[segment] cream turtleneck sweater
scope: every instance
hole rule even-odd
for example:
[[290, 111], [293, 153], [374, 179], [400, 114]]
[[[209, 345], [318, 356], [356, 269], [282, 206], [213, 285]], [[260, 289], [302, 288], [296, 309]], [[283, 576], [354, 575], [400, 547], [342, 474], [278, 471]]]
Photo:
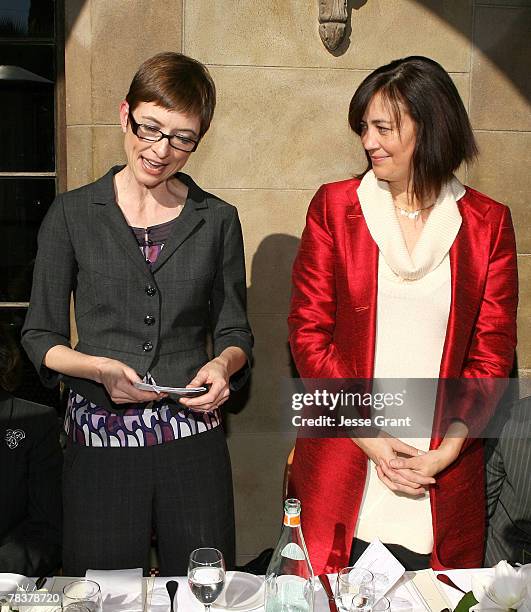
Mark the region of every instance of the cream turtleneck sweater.
[[[371, 171], [364, 176], [358, 189], [358, 196], [364, 217], [372, 237], [379, 247], [377, 318], [374, 377], [374, 392], [396, 391], [396, 384], [386, 383], [386, 379], [438, 378], [451, 300], [451, 272], [448, 252], [461, 226], [461, 218], [456, 202], [466, 192], [460, 182], [455, 178], [443, 187], [411, 255], [407, 249], [387, 182], [377, 180]], [[419, 553], [429, 554], [433, 547], [433, 535], [429, 494], [419, 498], [392, 492], [378, 479], [374, 463], [370, 461], [355, 536], [369, 542], [378, 537], [382, 542], [399, 544]], [[428, 450], [430, 441], [426, 430], [415, 429], [415, 422], [427, 424], [430, 431], [435, 405], [436, 381], [421, 386], [423, 392], [419, 394], [419, 385], [410, 385], [407, 408], [413, 419], [412, 438], [401, 438], [405, 442], [422, 450]], [[395, 436], [393, 429], [389, 428], [388, 433]]]

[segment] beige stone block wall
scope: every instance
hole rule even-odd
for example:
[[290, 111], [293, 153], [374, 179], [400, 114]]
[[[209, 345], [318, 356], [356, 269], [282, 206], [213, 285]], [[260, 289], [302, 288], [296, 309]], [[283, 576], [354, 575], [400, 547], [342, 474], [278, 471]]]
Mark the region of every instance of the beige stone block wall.
[[476, 136], [480, 152], [479, 160], [469, 168], [469, 181], [472, 186], [476, 187], [498, 201], [510, 206], [516, 233], [518, 253], [531, 253], [531, 212], [529, 195], [531, 191], [531, 173], [523, 169], [531, 167], [531, 132], [497, 130], [495, 131], [477, 131]]
[[[531, 18], [531, 3], [526, 8], [495, 6], [477, 6], [475, 16], [475, 41], [477, 46], [472, 58], [471, 118], [476, 129], [487, 130], [502, 130], [531, 131], [531, 114], [529, 110], [529, 95], [531, 91], [529, 76], [529, 58], [531, 54], [531, 38], [530, 34]], [[516, 81], [521, 87], [513, 87], [511, 81]]]
[[[65, 28], [67, 39], [65, 54], [66, 111], [67, 126], [78, 125], [90, 126], [92, 121], [91, 71], [92, 57], [92, 42], [91, 3], [84, 0], [71, 0], [65, 3]], [[66, 146], [69, 156], [72, 149], [72, 144]], [[70, 169], [68, 174], [70, 178]]]
[[351, 176], [357, 161], [363, 158], [362, 150], [349, 131], [347, 119], [348, 105], [353, 91], [367, 73], [356, 71], [314, 70], [299, 68], [284, 69], [264, 67], [215, 66], [211, 70], [219, 91], [219, 103], [211, 133], [189, 162], [189, 167], [202, 183], [213, 187], [262, 188], [313, 188], [324, 182]]
[[[427, 55], [442, 63], [449, 71], [464, 72], [469, 70], [470, 43], [452, 28], [445, 26], [445, 19], [456, 25], [470, 35], [472, 22], [472, 0], [423, 1], [418, 3], [407, 0], [372, 0], [351, 3], [362, 7], [352, 10], [350, 44], [344, 55], [336, 57], [328, 52], [321, 43], [317, 28], [318, 0], [284, 0], [216, 2], [209, 0], [185, 0], [184, 46], [187, 53], [209, 64], [264, 66], [295, 66], [300, 67], [373, 69], [398, 57], [414, 54]], [[435, 19], [432, 12], [435, 7], [443, 14]]]
[[347, 178], [364, 167], [364, 154], [347, 124], [348, 103], [356, 87], [370, 70], [395, 58], [413, 54], [428, 55], [441, 63], [452, 75], [471, 117], [482, 154], [477, 164], [460, 170], [460, 178], [511, 207], [517, 233], [521, 281], [519, 366], [531, 373], [531, 340], [528, 321], [531, 314], [531, 259], [528, 210], [530, 130], [528, 68], [531, 1], [525, 0], [371, 0], [349, 3], [352, 8], [346, 47], [334, 55], [325, 50], [318, 35], [317, 0], [112, 0], [68, 0], [66, 4], [67, 42], [66, 53], [68, 185], [73, 188], [103, 174], [109, 166], [123, 161], [122, 136], [118, 123], [118, 106], [140, 61], [161, 50], [180, 50], [208, 64], [216, 83], [219, 102], [211, 129], [186, 168], [202, 186], [238, 207], [245, 238], [250, 317], [256, 337], [254, 376], [246, 397], [236, 398], [245, 408], [227, 419], [235, 483], [239, 562], [245, 562], [276, 542], [280, 521], [283, 464], [294, 440], [277, 432], [280, 421], [278, 391], [280, 378], [292, 375], [286, 324], [290, 286], [290, 271], [311, 196], [321, 183]]
[[93, 127], [90, 125], [72, 125], [67, 127], [67, 149], [69, 153], [67, 157], [68, 189], [74, 189], [90, 182], [93, 180]]

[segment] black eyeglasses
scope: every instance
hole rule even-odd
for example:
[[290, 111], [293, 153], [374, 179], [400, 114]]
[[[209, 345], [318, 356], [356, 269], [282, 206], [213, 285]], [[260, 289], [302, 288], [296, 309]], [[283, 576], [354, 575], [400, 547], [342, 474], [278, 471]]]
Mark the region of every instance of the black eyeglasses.
[[131, 130], [136, 137], [142, 140], [150, 142], [157, 142], [165, 138], [168, 139], [169, 143], [172, 148], [186, 152], [194, 152], [200, 142], [179, 134], [166, 134], [155, 127], [150, 125], [137, 123], [130, 111], [129, 113], [129, 118], [131, 125]]

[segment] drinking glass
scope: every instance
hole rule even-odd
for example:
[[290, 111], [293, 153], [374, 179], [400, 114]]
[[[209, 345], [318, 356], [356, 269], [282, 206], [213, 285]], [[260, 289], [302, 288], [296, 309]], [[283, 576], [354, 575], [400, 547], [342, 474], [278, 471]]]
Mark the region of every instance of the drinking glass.
[[375, 601], [377, 601], [386, 594], [389, 589], [389, 581], [388, 577], [384, 574], [373, 572], [373, 581], [374, 589]]
[[53, 610], [53, 612], [91, 612], [89, 607], [86, 606], [85, 602], [73, 602], [63, 607]]
[[102, 612], [102, 598], [99, 584], [94, 581], [84, 579], [80, 579], [67, 584], [63, 589], [63, 608], [73, 603], [80, 604], [85, 607], [91, 612]]
[[369, 612], [374, 601], [374, 593], [373, 574], [369, 571], [365, 569], [353, 567], [346, 567], [339, 572], [336, 585], [336, 602], [339, 608], [343, 612]]
[[215, 602], [223, 590], [225, 578], [225, 566], [223, 556], [221, 552], [214, 548], [200, 548], [193, 551], [190, 555], [188, 567], [188, 581], [190, 589], [193, 594], [205, 607], [205, 612], [209, 612], [211, 608], [211, 604]]

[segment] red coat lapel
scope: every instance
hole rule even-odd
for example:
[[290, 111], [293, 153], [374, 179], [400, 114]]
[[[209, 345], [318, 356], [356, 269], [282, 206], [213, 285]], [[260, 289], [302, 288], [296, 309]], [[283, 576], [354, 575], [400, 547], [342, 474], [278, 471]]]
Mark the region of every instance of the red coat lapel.
[[451, 305], [440, 370], [440, 378], [452, 378], [460, 375], [468, 346], [468, 341], [479, 306], [488, 265], [490, 237], [484, 234], [490, 230], [490, 226], [485, 227], [481, 222], [482, 216], [471, 207], [467, 194], [457, 203], [462, 217], [462, 224], [457, 236], [449, 252], [450, 259], [452, 288]]
[[345, 247], [348, 282], [348, 290], [350, 301], [353, 305], [353, 313], [356, 329], [365, 330], [365, 334], [357, 337], [358, 341], [352, 343], [353, 362], [357, 365], [357, 378], [371, 378], [373, 374], [376, 337], [377, 298], [378, 288], [378, 261], [379, 253], [378, 248], [369, 231], [363, 216], [356, 189], [352, 188], [348, 195], [353, 205], [346, 207], [345, 220]]
[[[483, 499], [483, 457], [481, 443], [475, 443], [471, 449], [447, 470], [439, 475], [437, 486], [430, 487], [430, 495], [434, 533], [434, 545], [430, 564], [433, 568], [456, 567], [472, 567], [481, 564], [484, 517], [483, 508], [473, 503], [472, 499]], [[460, 378], [469, 347], [469, 342], [480, 303], [488, 265], [490, 237], [484, 235], [491, 230], [482, 223], [482, 216], [473, 207], [467, 193], [458, 203], [462, 219], [462, 225], [449, 253], [451, 272], [451, 304], [440, 370], [439, 379]], [[434, 434], [429, 448], [439, 448], [446, 427], [444, 423], [446, 389], [443, 383], [439, 390], [434, 418]], [[454, 495], [461, 490], [461, 503], [456, 506]], [[473, 481], [467, 481], [463, 475], [473, 475]], [[466, 538], [471, 539], [467, 546], [463, 545]]]
[[[481, 223], [482, 219], [481, 215], [475, 211], [468, 201], [467, 194], [458, 203], [463, 222], [449, 253], [451, 272], [451, 304], [439, 375], [440, 379], [460, 378], [469, 346], [470, 338], [481, 301], [482, 291], [488, 267], [490, 236], [484, 236], [491, 230]], [[446, 426], [443, 422], [445, 400], [444, 399], [444, 388], [440, 389], [434, 419], [434, 432], [444, 433]], [[441, 436], [435, 433], [430, 448], [437, 448], [441, 441]]]

